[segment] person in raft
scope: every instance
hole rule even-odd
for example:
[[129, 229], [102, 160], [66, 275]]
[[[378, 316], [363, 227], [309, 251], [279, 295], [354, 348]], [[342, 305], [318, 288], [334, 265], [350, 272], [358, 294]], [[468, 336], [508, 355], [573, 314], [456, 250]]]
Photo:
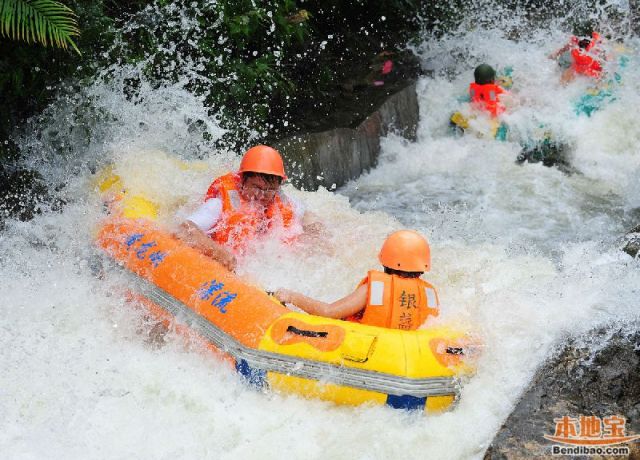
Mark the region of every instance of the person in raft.
[[474, 71], [474, 82], [470, 83], [469, 90], [469, 95], [471, 104], [478, 109], [487, 113], [494, 118], [501, 114], [506, 110], [500, 99], [501, 95], [508, 92], [496, 83], [496, 71], [489, 64], [480, 64]]
[[285, 195], [281, 190], [281, 186], [286, 177], [282, 158], [278, 151], [266, 145], [259, 145], [251, 148], [243, 155], [238, 172], [229, 173], [214, 180], [209, 187], [202, 204], [181, 224], [180, 235], [188, 244], [220, 262], [228, 269], [233, 271], [237, 265], [236, 256], [245, 252], [248, 243], [258, 237], [276, 232], [286, 240], [305, 235], [315, 239], [323, 228], [321, 223], [310, 221], [312, 214], [305, 211], [304, 206], [296, 200]]
[[414, 330], [421, 326], [429, 316], [439, 316], [439, 302], [436, 290], [431, 284], [419, 278], [423, 273], [429, 271], [431, 263], [430, 248], [425, 238], [415, 231], [409, 230], [401, 230], [393, 233], [386, 239], [379, 253], [379, 260], [385, 271], [371, 270], [352, 293], [341, 299], [328, 303], [313, 299], [295, 291], [280, 289], [275, 292], [275, 297], [282, 302], [292, 304], [311, 314], [327, 317], [352, 321], [375, 326], [406, 330]]
[[602, 46], [602, 36], [590, 28], [588, 34], [582, 37], [572, 36], [567, 44], [549, 56], [552, 59], [558, 60], [559, 64], [566, 68], [562, 75], [561, 79], [562, 83], [567, 83], [571, 81], [578, 75], [584, 76], [596, 79], [601, 78], [603, 73], [603, 63], [606, 58]]

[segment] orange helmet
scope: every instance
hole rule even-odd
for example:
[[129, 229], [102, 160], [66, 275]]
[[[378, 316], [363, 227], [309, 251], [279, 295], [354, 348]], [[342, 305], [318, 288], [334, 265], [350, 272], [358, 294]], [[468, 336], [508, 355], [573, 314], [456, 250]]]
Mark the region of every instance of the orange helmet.
[[249, 149], [244, 155], [241, 161], [239, 171], [240, 173], [247, 172], [252, 172], [275, 175], [281, 177], [284, 181], [286, 177], [282, 158], [278, 151], [265, 145], [258, 145]]
[[425, 272], [430, 270], [431, 259], [430, 254], [430, 248], [426, 239], [416, 232], [411, 230], [400, 230], [389, 235], [383, 244], [379, 254], [379, 260], [383, 266], [392, 269], [410, 272]]

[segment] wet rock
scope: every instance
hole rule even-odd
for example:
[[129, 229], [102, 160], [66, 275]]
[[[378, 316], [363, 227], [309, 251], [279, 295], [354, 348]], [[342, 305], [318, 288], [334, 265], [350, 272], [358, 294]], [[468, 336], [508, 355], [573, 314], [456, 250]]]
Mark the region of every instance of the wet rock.
[[[570, 340], [558, 355], [539, 370], [529, 387], [495, 437], [485, 455], [485, 460], [521, 458], [559, 458], [551, 454], [552, 441], [546, 440], [543, 435], [555, 435], [555, 420], [566, 415], [577, 418], [581, 415], [604, 417], [618, 415], [626, 417], [626, 435], [640, 434], [640, 322], [631, 324], [615, 325], [593, 331], [584, 337]], [[640, 445], [636, 442], [625, 445], [631, 447], [631, 458], [640, 459]]]
[[310, 105], [301, 107], [301, 112], [294, 118], [292, 135], [269, 142], [280, 150], [284, 157], [287, 169], [294, 185], [309, 190], [315, 190], [322, 186], [331, 189], [341, 186], [376, 165], [380, 149], [380, 138], [392, 131], [396, 132], [410, 140], [415, 140], [419, 113], [415, 82], [421, 71], [419, 59], [409, 50], [399, 51], [383, 51], [357, 62], [335, 62], [335, 67], [340, 69], [334, 93], [327, 94], [327, 100], [318, 105], [316, 101], [309, 101]]
[[383, 101], [362, 121], [353, 127], [339, 127], [323, 131], [298, 134], [275, 143], [275, 147], [282, 153], [294, 185], [309, 190], [315, 190], [322, 186], [331, 189], [338, 187], [376, 165], [380, 150], [380, 138], [393, 131], [411, 140], [415, 140], [419, 113], [415, 82], [408, 81], [403, 88]]
[[640, 224], [627, 233], [625, 237], [627, 241], [626, 245], [623, 249], [626, 253], [633, 257], [638, 257], [640, 249]]
[[326, 131], [338, 128], [356, 128], [391, 96], [401, 91], [414, 81], [422, 72], [419, 58], [409, 50], [402, 51], [385, 51], [351, 60], [337, 60], [326, 63], [336, 71], [333, 89], [323, 92], [320, 100], [310, 99], [291, 109], [289, 130], [282, 135], [267, 140], [271, 141], [301, 133]]
[[629, 0], [629, 9], [630, 13], [629, 22], [633, 32], [636, 35], [640, 35], [640, 0]]
[[533, 145], [523, 148], [516, 160], [517, 164], [522, 164], [526, 162], [531, 163], [542, 163], [544, 166], [551, 167], [555, 166], [566, 174], [572, 174], [578, 171], [570, 164], [568, 156], [569, 148], [566, 144], [558, 142], [544, 140]]

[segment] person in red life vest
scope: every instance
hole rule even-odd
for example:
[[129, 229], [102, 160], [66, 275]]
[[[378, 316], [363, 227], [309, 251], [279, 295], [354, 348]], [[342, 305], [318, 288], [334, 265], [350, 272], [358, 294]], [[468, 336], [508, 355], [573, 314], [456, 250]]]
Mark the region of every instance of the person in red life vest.
[[384, 272], [371, 270], [352, 293], [343, 298], [330, 303], [313, 299], [295, 291], [280, 289], [275, 292], [275, 297], [283, 303], [290, 303], [311, 314], [338, 319], [344, 319], [364, 324], [395, 329], [414, 330], [423, 324], [428, 317], [439, 315], [439, 302], [437, 292], [433, 286], [419, 277], [431, 268], [430, 248], [427, 242], [419, 233], [409, 230], [401, 230], [393, 233], [386, 239], [379, 254], [379, 260], [384, 268]]
[[603, 71], [603, 62], [605, 59], [602, 48], [602, 39], [599, 33], [592, 31], [589, 36], [583, 37], [572, 36], [570, 40], [566, 45], [550, 55], [550, 59], [558, 59], [560, 64], [567, 68], [562, 75], [561, 82], [566, 83], [571, 81], [578, 75], [599, 79], [602, 75]]
[[220, 262], [230, 270], [234, 270], [237, 262], [236, 256], [245, 252], [247, 244], [256, 238], [276, 231], [286, 239], [293, 238], [304, 233], [317, 236], [323, 228], [319, 222], [309, 222], [311, 213], [306, 213], [303, 205], [296, 200], [285, 195], [281, 190], [281, 184], [286, 178], [282, 157], [275, 149], [264, 145], [258, 145], [248, 150], [242, 158], [239, 170], [234, 173], [229, 173], [214, 180], [209, 187], [202, 205], [191, 214], [181, 226], [181, 236], [187, 243]]
[[489, 114], [495, 118], [506, 110], [500, 100], [500, 96], [507, 92], [495, 83], [496, 77], [496, 72], [489, 64], [480, 64], [474, 71], [474, 80], [469, 87], [469, 94], [470, 100], [473, 106]]

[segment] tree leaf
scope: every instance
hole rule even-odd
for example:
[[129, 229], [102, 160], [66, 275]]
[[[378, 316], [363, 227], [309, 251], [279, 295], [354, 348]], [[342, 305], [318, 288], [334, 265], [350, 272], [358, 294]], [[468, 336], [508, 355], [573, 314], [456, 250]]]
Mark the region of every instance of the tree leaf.
[[80, 35], [76, 14], [70, 8], [63, 4], [54, 0], [0, 0], [0, 34], [10, 39], [24, 41], [28, 43], [39, 43], [44, 46], [50, 45], [65, 49], [73, 48], [77, 53], [81, 54], [73, 39]]

